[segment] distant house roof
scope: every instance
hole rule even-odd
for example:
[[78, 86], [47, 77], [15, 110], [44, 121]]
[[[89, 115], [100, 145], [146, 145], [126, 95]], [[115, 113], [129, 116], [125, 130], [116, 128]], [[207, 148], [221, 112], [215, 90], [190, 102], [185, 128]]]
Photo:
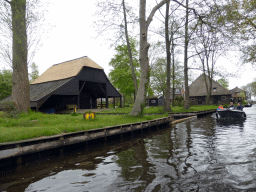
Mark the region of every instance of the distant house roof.
[[87, 57], [85, 56], [80, 58], [68, 61], [58, 64], [56, 64], [51, 67], [47, 70], [39, 77], [34, 81], [30, 84], [36, 84], [53, 81], [65, 79], [76, 76], [82, 69], [84, 66], [99, 69], [103, 69], [103, 68]]
[[[204, 74], [201, 74], [189, 87], [189, 95], [190, 97], [201, 96], [207, 96], [207, 92], [205, 83]], [[228, 90], [221, 85], [217, 82], [213, 80], [212, 81], [212, 88], [211, 95], [231, 95]], [[209, 84], [209, 78], [210, 77], [206, 76], [208, 84]]]
[[245, 92], [245, 91], [237, 87], [234, 88], [229, 91], [230, 94], [232, 94], [232, 97], [243, 97], [239, 95], [241, 92]]

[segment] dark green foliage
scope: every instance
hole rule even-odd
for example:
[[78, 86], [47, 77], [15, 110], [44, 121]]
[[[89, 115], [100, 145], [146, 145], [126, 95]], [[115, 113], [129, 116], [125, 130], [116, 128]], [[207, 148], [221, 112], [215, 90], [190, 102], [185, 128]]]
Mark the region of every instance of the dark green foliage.
[[229, 104], [223, 104], [224, 109], [225, 108], [228, 108]]
[[77, 116], [80, 115], [75, 112], [70, 114], [72, 115], [70, 116]]
[[225, 88], [228, 89], [229, 85], [229, 83], [227, 79], [223, 78], [222, 78], [217, 81], [217, 82]]
[[174, 102], [175, 106], [183, 107], [182, 106], [184, 105], [184, 98], [181, 96], [176, 96]]
[[31, 82], [32, 82], [38, 78], [39, 77], [39, 73], [38, 66], [37, 67], [36, 63], [33, 62], [31, 66], [31, 70], [32, 70], [30, 74], [29, 73], [30, 81]]
[[[133, 81], [129, 61], [130, 63], [129, 56], [127, 46], [128, 45], [120, 45], [115, 48], [117, 54], [111, 60], [109, 64], [111, 66], [114, 68], [109, 74], [110, 79], [113, 85], [117, 88], [118, 88], [119, 92], [126, 96], [130, 96], [134, 93], [135, 89]], [[139, 74], [138, 70], [136, 70], [139, 66], [139, 62], [136, 58], [138, 57], [138, 53], [136, 49], [136, 41], [132, 39], [130, 39], [130, 43], [132, 54], [134, 57], [133, 61], [137, 78]]]
[[0, 102], [0, 111], [3, 111], [4, 112], [4, 116], [10, 118], [18, 118], [18, 117], [21, 113], [21, 111], [19, 111], [16, 103], [12, 101], [2, 101], [4, 102]]
[[10, 95], [11, 95], [12, 89], [12, 71], [10, 70], [4, 70], [0, 71], [0, 100], [4, 99], [5, 98]]

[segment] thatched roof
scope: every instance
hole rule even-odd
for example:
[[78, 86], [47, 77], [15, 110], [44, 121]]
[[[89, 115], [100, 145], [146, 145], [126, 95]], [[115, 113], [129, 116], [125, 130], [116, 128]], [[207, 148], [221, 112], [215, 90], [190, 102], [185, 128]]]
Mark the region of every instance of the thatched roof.
[[53, 81], [65, 79], [76, 76], [82, 69], [84, 66], [99, 69], [104, 69], [87, 57], [86, 56], [80, 58], [54, 65], [47, 70], [39, 77], [34, 81], [30, 84], [36, 84]]
[[[207, 92], [204, 78], [204, 74], [201, 74], [189, 87], [189, 95], [190, 97], [201, 96], [207, 96]], [[213, 80], [212, 81], [212, 88], [211, 95], [231, 95], [227, 89], [226, 89], [221, 85], [217, 82]], [[208, 84], [209, 86], [209, 78], [210, 77], [206, 76]]]

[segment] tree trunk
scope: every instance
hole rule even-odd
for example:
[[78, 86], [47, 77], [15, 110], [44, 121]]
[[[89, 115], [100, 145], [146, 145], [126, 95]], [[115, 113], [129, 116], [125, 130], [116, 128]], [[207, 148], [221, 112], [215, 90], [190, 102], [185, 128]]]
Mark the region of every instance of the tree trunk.
[[132, 110], [129, 115], [136, 116], [143, 115], [143, 111], [145, 107], [146, 90], [147, 90], [149, 82], [150, 71], [148, 55], [148, 50], [150, 46], [150, 45], [147, 41], [147, 34], [148, 28], [156, 11], [162, 6], [165, 4], [165, 0], [163, 0], [153, 8], [147, 20], [146, 19], [146, 0], [140, 0], [139, 25], [140, 23], [140, 52], [139, 56], [141, 72], [140, 82], [136, 99]]
[[123, 95], [123, 104], [124, 102], [123, 106], [125, 107], [125, 95]]
[[135, 98], [138, 90], [137, 80], [134, 68], [132, 54], [130, 46], [129, 38], [128, 33], [127, 21], [126, 14], [125, 1], [123, 0], [123, 11], [124, 15], [125, 27], [125, 33], [127, 45], [128, 52], [129, 56], [131, 71], [134, 84], [135, 90]]
[[188, 78], [188, 59], [187, 55], [188, 51], [188, 44], [189, 40], [188, 33], [188, 0], [186, 0], [186, 14], [185, 31], [185, 40], [184, 57], [184, 71], [185, 87], [185, 101], [183, 109], [189, 109], [190, 107], [189, 99], [189, 95]]
[[174, 106], [174, 100], [175, 102], [174, 98], [175, 100], [174, 96], [175, 98], [175, 65], [174, 50], [174, 44], [173, 35], [173, 31], [172, 34], [172, 38], [171, 36], [172, 40], [172, 55], [171, 53], [172, 57], [172, 65], [173, 63], [172, 68], [172, 79], [173, 77], [172, 82], [173, 80], [172, 85], [173, 88], [171, 89], [173, 90], [172, 97], [173, 98], [172, 101], [172, 106]]
[[209, 105], [209, 97], [210, 99], [209, 89], [208, 82], [209, 78], [206, 74], [204, 69], [204, 77], [206, 89], [207, 94], [206, 99], [206, 105]]
[[12, 79], [13, 83], [12, 90], [12, 97], [13, 101], [17, 103], [18, 108], [20, 111], [27, 112], [30, 107], [30, 94], [28, 74], [27, 59], [27, 44], [26, 21], [26, 0], [13, 0], [10, 2], [12, 14], [12, 21], [13, 43], [13, 62], [12, 60], [13, 66], [13, 75]]
[[165, 32], [166, 48], [167, 63], [166, 70], [167, 74], [166, 91], [166, 97], [165, 110], [166, 112], [170, 112], [171, 111], [170, 102], [170, 66], [171, 60], [170, 48], [169, 31], [169, 1], [167, 1], [166, 4], [166, 8], [165, 25]]

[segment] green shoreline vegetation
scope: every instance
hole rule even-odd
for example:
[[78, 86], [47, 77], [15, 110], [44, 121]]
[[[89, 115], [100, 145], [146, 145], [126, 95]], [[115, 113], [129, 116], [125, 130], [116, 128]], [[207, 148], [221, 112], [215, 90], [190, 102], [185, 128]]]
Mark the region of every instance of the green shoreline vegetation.
[[[183, 106], [179, 106], [171, 107], [172, 111], [169, 113], [180, 113], [189, 112], [202, 111], [216, 109], [219, 107], [215, 105], [193, 105], [195, 106], [191, 106], [190, 109], [186, 110], [183, 109]], [[144, 114], [157, 113], [167, 113], [163, 110], [165, 109], [161, 106], [157, 106], [159, 107], [146, 107], [144, 110]], [[125, 107], [127, 108], [117, 108], [99, 112], [100, 113], [126, 113], [128, 114], [131, 110], [132, 109], [131, 107], [129, 108]]]
[[[46, 114], [38, 112], [31, 111], [27, 114], [23, 113], [18, 116], [18, 118], [8, 118], [4, 116], [4, 113], [0, 112], [0, 143], [18, 141], [46, 136], [50, 136], [65, 133], [75, 132], [106, 127], [110, 126], [146, 121], [153, 120], [159, 118], [169, 116], [164, 111], [162, 107], [150, 107], [145, 109], [144, 113], [163, 113], [159, 115], [145, 115], [142, 117], [133, 117], [128, 115], [131, 109], [132, 108], [117, 108], [112, 110], [101, 112], [102, 113], [127, 113], [127, 115], [97, 115], [96, 113], [96, 118], [88, 120], [84, 119], [82, 114], [72, 115], [74, 114]], [[218, 108], [214, 105], [212, 106], [192, 106], [190, 110], [183, 110], [182, 107], [172, 107], [173, 113], [189, 112], [198, 111], [208, 110]]]

